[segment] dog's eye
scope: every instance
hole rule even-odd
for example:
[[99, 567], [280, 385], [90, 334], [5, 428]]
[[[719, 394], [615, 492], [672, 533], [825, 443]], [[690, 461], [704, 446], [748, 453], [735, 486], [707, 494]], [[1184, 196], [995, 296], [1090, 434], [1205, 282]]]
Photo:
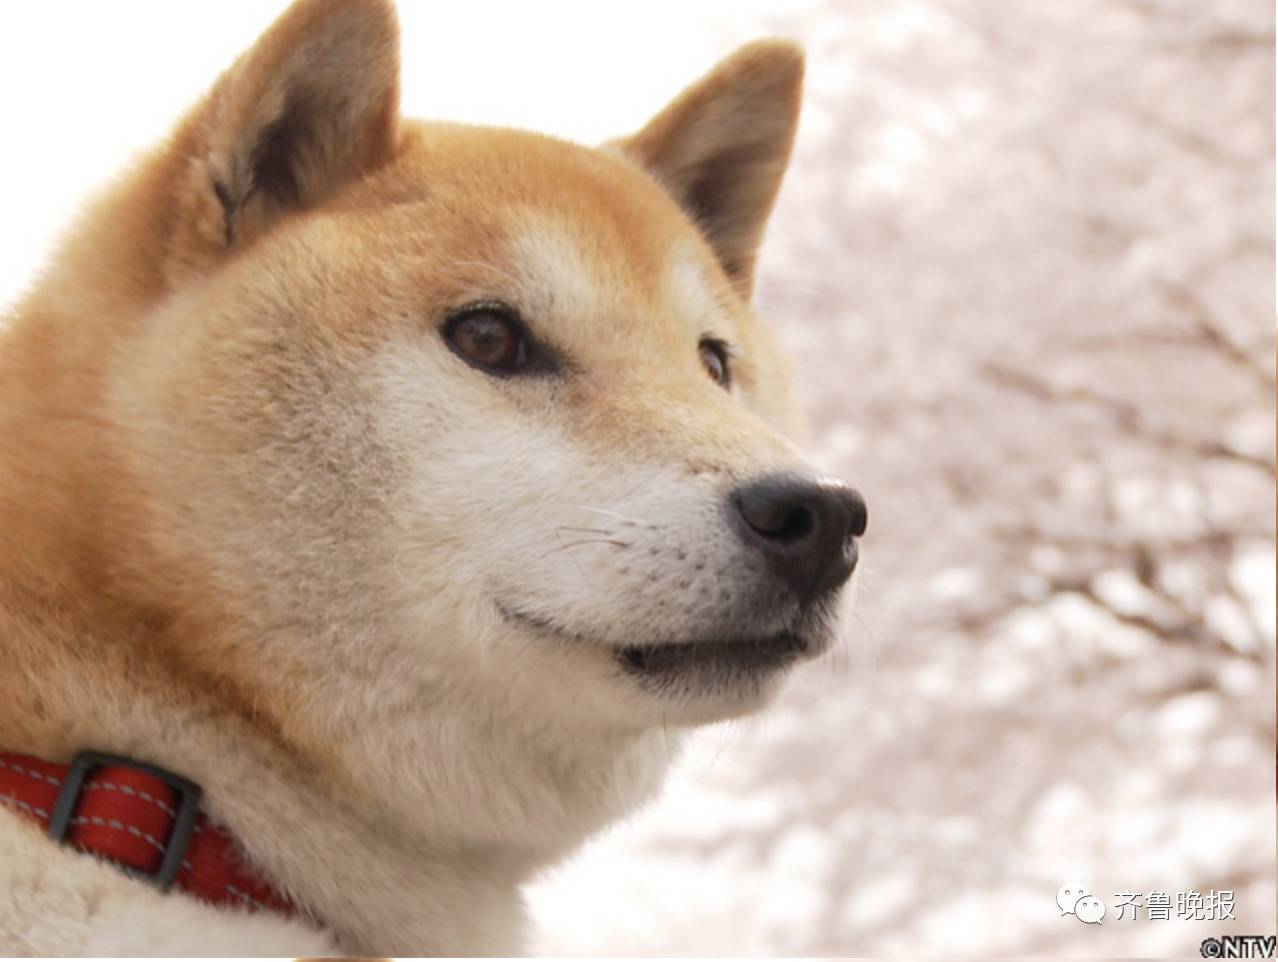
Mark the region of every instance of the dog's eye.
[[729, 346], [724, 341], [714, 338], [705, 338], [700, 342], [699, 349], [700, 357], [704, 366], [714, 381], [725, 388], [731, 385], [730, 352]]
[[514, 373], [528, 363], [528, 341], [520, 324], [505, 308], [498, 306], [480, 306], [468, 310], [452, 318], [444, 327], [444, 337], [451, 348], [463, 358], [475, 366], [493, 373]]

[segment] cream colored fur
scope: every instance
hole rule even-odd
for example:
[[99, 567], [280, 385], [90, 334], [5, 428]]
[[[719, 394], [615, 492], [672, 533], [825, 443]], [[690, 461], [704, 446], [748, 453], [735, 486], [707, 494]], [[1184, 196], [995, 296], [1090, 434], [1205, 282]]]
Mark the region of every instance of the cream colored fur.
[[0, 943], [9, 956], [182, 956], [198, 950], [211, 956], [289, 956], [304, 952], [320, 956], [343, 954], [331, 937], [301, 922], [293, 922], [274, 916], [217, 909], [192, 898], [166, 898], [156, 891], [122, 883], [119, 871], [73, 852], [52, 848], [44, 834], [30, 822], [0, 807], [0, 891], [7, 893], [0, 919]]
[[[507, 954], [522, 946], [521, 884], [657, 792], [679, 728], [754, 710], [766, 702], [780, 676], [697, 694], [654, 695], [624, 677], [604, 644], [705, 636], [738, 615], [761, 586], [721, 516], [724, 487], [770, 470], [799, 466], [784, 364], [747, 303], [756, 248], [788, 157], [798, 111], [801, 59], [790, 45], [765, 41], [739, 50], [637, 136], [595, 151], [527, 133], [408, 121], [399, 118], [394, 11], [378, 0], [300, 0], [157, 148], [86, 212], [0, 337], [0, 748], [64, 760], [86, 746], [137, 756], [200, 781], [209, 813], [233, 829], [254, 865], [320, 920], [314, 924], [212, 908], [181, 895], [163, 897], [109, 867], [50, 844], [20, 816], [0, 808], [0, 949], [10, 954]], [[573, 360], [572, 377], [501, 382], [468, 367], [442, 345], [439, 323], [451, 305], [500, 295]], [[708, 333], [735, 344], [734, 386], [726, 392], [706, 375], [696, 345]], [[565, 642], [511, 618], [510, 611], [572, 628]]]

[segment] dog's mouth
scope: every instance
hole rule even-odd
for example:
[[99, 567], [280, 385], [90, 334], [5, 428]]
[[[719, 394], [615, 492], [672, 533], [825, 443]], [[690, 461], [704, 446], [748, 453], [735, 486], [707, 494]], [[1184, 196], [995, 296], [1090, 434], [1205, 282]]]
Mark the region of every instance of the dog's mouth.
[[698, 640], [655, 642], [618, 647], [571, 630], [543, 616], [498, 603], [498, 610], [507, 620], [562, 641], [610, 649], [616, 662], [625, 673], [639, 680], [660, 682], [693, 677], [728, 679], [734, 677], [761, 676], [786, 668], [815, 653], [821, 647], [808, 632], [789, 630], [753, 637], [712, 637]]
[[617, 660], [628, 673], [649, 678], [704, 671], [756, 673], [774, 670], [789, 666], [804, 656], [810, 648], [808, 640], [798, 633], [784, 632], [775, 635], [750, 639], [722, 639], [623, 647], [616, 653]]

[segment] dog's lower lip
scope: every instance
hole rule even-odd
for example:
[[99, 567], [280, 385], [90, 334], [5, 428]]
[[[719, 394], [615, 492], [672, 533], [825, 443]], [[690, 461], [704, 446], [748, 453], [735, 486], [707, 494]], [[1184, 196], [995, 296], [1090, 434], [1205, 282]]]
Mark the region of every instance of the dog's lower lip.
[[639, 674], [664, 674], [695, 666], [714, 666], [747, 670], [761, 670], [783, 666], [796, 660], [806, 652], [809, 642], [800, 634], [782, 633], [776, 635], [751, 639], [727, 639], [647, 645], [626, 646], [618, 651], [618, 659], [627, 670]]
[[[709, 670], [747, 672], [763, 672], [788, 666], [808, 654], [813, 643], [805, 633], [793, 631], [784, 631], [771, 635], [748, 638], [730, 636], [692, 641], [644, 644], [612, 648], [613, 657], [628, 672], [637, 676], [671, 676], [683, 671]], [[496, 608], [508, 620], [550, 635], [596, 646], [603, 643], [575, 633], [543, 617], [499, 601]]]

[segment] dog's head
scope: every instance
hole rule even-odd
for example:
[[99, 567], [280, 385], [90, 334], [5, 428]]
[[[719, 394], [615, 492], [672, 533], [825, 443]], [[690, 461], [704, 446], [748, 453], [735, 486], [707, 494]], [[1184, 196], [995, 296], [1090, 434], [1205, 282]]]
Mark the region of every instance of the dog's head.
[[[229, 70], [178, 131], [147, 189], [165, 193], [160, 258], [167, 292], [115, 360], [114, 395], [136, 473], [150, 490], [149, 534], [184, 605], [243, 627], [208, 659], [218, 670], [274, 678], [273, 697], [303, 701], [338, 675], [356, 677], [351, 698], [445, 697], [453, 688], [505, 700], [538, 699], [550, 712], [630, 727], [725, 718], [757, 707], [790, 666], [829, 647], [836, 599], [854, 570], [866, 506], [849, 486], [815, 475], [792, 445], [787, 376], [770, 332], [748, 309], [756, 250], [791, 150], [800, 98], [802, 56], [785, 42], [753, 43], [727, 59], [635, 135], [593, 150], [528, 133], [406, 121], [397, 114], [397, 35], [391, 9], [376, 0], [302, 0]], [[282, 632], [307, 642], [279, 651], [270, 640]]]

